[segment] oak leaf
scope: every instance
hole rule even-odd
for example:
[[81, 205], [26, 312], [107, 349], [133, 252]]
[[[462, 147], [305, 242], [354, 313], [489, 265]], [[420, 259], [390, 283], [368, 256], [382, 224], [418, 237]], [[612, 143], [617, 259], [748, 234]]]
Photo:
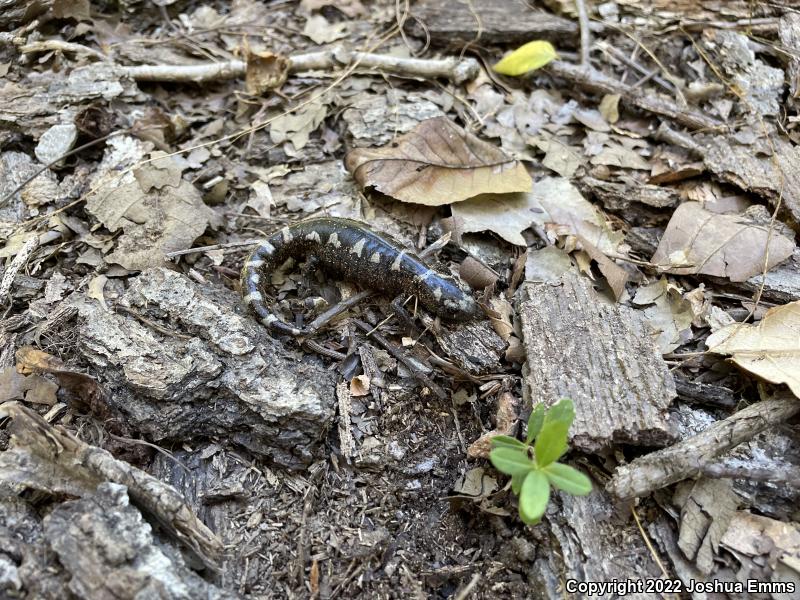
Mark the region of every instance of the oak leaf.
[[766, 267], [770, 269], [792, 255], [795, 245], [793, 241], [766, 226], [750, 222], [744, 216], [712, 213], [706, 210], [698, 202], [686, 202], [676, 209], [651, 261], [664, 271], [680, 275], [702, 274], [727, 278], [735, 282], [744, 281], [762, 272], [765, 261], [765, 250], [769, 249]]
[[733, 355], [731, 360], [740, 367], [767, 381], [786, 384], [795, 396], [800, 397], [800, 300], [788, 304], [771, 308], [757, 325], [738, 323], [729, 325], [719, 330], [707, 338], [706, 342], [710, 352]]
[[469, 133], [443, 116], [424, 121], [394, 142], [380, 148], [352, 150], [346, 157], [345, 165], [362, 188], [370, 187], [404, 202], [435, 206], [457, 202], [485, 193], [527, 192], [531, 190], [532, 180], [521, 163], [506, 156], [501, 150]]

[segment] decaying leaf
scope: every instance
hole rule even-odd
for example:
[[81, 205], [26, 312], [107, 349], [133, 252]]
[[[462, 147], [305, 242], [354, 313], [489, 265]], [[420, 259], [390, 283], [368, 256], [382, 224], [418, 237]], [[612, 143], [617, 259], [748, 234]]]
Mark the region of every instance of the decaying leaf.
[[346, 36], [347, 22], [331, 23], [323, 15], [311, 15], [307, 20], [303, 30], [304, 34], [317, 44], [323, 44], [331, 42]]
[[452, 207], [453, 216], [459, 220], [460, 231], [465, 232], [493, 231], [512, 244], [523, 246], [527, 245], [521, 232], [535, 223], [541, 226], [558, 225], [556, 235], [580, 235], [588, 242], [605, 254], [615, 253], [624, 235], [612, 230], [601, 213], [581, 195], [580, 191], [563, 177], [549, 177], [538, 181], [532, 192], [527, 194], [508, 194], [504, 195], [490, 194], [468, 200]]
[[383, 193], [405, 202], [436, 206], [458, 202], [486, 193], [498, 194], [529, 191], [533, 185], [531, 179], [522, 163], [506, 156], [501, 150], [465, 131], [444, 116], [426, 120], [391, 144], [379, 148], [354, 150], [347, 155], [345, 164], [361, 187], [373, 187]]
[[288, 59], [284, 56], [267, 51], [263, 52], [255, 52], [248, 49], [246, 56], [246, 89], [249, 94], [260, 95], [268, 90], [281, 87], [286, 80], [288, 73]]
[[657, 344], [663, 354], [671, 352], [691, 337], [691, 326], [695, 314], [689, 301], [682, 298], [679, 289], [670, 283], [665, 277], [658, 281], [647, 286], [639, 288], [632, 301], [635, 305], [644, 307], [643, 311], [645, 316], [657, 334]]
[[284, 148], [290, 156], [295, 154], [291, 151], [297, 151], [305, 147], [308, 142], [310, 134], [321, 124], [327, 114], [327, 107], [320, 100], [316, 100], [290, 113], [276, 118], [271, 122], [270, 137], [274, 143], [279, 144], [289, 141], [293, 148]]
[[774, 383], [785, 383], [794, 394], [800, 398], [800, 300], [788, 304], [771, 308], [757, 325], [739, 323], [728, 325], [708, 337], [706, 341], [709, 351], [720, 354], [730, 354], [734, 363], [757, 376]]
[[200, 192], [195, 186], [181, 177], [181, 169], [173, 158], [165, 158], [163, 151], [150, 154], [155, 161], [144, 164], [133, 172], [125, 172], [126, 168], [132, 166], [144, 156], [145, 148], [142, 143], [126, 136], [119, 136], [108, 141], [109, 147], [98, 170], [98, 174], [92, 181], [93, 192], [87, 197], [86, 208], [111, 231], [123, 230], [124, 234], [119, 239], [116, 250], [107, 256], [107, 261], [120, 264], [127, 269], [136, 270], [163, 264], [166, 252], [188, 248], [195, 239], [203, 233], [208, 225], [218, 222], [216, 214], [203, 203]]
[[527, 43], [513, 51], [492, 67], [497, 72], [505, 75], [518, 76], [542, 67], [558, 57], [554, 47], [550, 42], [538, 40]]
[[736, 282], [743, 281], [762, 272], [769, 238], [767, 269], [771, 268], [792, 255], [795, 245], [793, 241], [766, 226], [750, 223], [743, 216], [713, 213], [704, 209], [698, 202], [688, 202], [681, 205], [675, 210], [657, 249], [651, 261], [667, 272], [681, 275], [702, 274], [728, 278]]

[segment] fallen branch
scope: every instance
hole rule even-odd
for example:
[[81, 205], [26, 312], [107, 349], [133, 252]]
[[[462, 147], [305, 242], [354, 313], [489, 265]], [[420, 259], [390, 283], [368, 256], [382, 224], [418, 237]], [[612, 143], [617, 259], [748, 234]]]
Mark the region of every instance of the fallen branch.
[[646, 495], [653, 491], [702, 473], [705, 466], [713, 462], [716, 457], [770, 427], [784, 422], [800, 411], [800, 402], [792, 394], [786, 394], [756, 403], [712, 425], [700, 433], [674, 445], [641, 457], [628, 464], [618, 468], [607, 485], [607, 490], [621, 499], [629, 499]]
[[[472, 58], [417, 59], [396, 57], [388, 55], [352, 51], [342, 48], [329, 51], [317, 52], [287, 57], [289, 73], [294, 73], [312, 70], [330, 70], [357, 62], [361, 69], [372, 69], [395, 75], [428, 79], [445, 78], [460, 84], [477, 76], [479, 69], [478, 62]], [[246, 70], [246, 62], [239, 60], [189, 65], [146, 65], [118, 67], [122, 73], [137, 81], [162, 81], [199, 83], [237, 78], [243, 76]]]
[[624, 102], [649, 112], [665, 116], [686, 127], [696, 130], [722, 131], [725, 124], [704, 114], [688, 108], [682, 107], [669, 100], [626, 85], [591, 68], [585, 68], [562, 61], [553, 61], [547, 65], [546, 69], [553, 75], [568, 80], [581, 88], [595, 93], [610, 94], [619, 94]]

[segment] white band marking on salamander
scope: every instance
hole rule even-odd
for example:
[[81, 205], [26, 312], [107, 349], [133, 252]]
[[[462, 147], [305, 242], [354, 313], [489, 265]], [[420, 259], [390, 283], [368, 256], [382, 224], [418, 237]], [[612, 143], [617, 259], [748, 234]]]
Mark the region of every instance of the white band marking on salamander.
[[370, 258], [370, 262], [378, 264], [379, 263], [381, 258], [381, 254], [378, 252], [374, 252]]
[[257, 291], [253, 291], [243, 297], [244, 302], [247, 304], [258, 302], [263, 303], [263, 298], [261, 293]]
[[361, 256], [365, 244], [366, 238], [362, 238], [352, 247], [353, 248], [349, 251], [355, 254], [359, 257]]
[[282, 238], [284, 243], [286, 243], [290, 242], [293, 238], [293, 237], [289, 228], [290, 227], [284, 227], [281, 231]]
[[402, 259], [406, 252], [405, 250], [401, 250], [393, 262], [389, 270], [396, 271], [400, 270], [400, 266], [402, 261]]
[[443, 293], [441, 288], [437, 286], [434, 290], [433, 294], [434, 298], [438, 301], [440, 301]]
[[256, 272], [250, 274], [248, 280], [251, 285], [256, 286], [260, 283], [260, 274]]
[[267, 316], [262, 319], [261, 318], [261, 323], [267, 326], [271, 326], [270, 325], [278, 320], [276, 316], [272, 314], [268, 314]]
[[318, 243], [321, 241], [319, 235], [316, 231], [312, 231], [312, 232], [306, 235], [305, 238], [306, 240], [313, 241]]
[[258, 252], [268, 255], [274, 254], [275, 248], [270, 242], [265, 240], [260, 245]]
[[258, 259], [253, 259], [246, 264], [247, 269], [256, 269], [261, 267], [265, 262], [264, 260]]
[[337, 233], [336, 234], [335, 232], [330, 235], [328, 240], [327, 243], [337, 248], [341, 246], [341, 242], [339, 241]]

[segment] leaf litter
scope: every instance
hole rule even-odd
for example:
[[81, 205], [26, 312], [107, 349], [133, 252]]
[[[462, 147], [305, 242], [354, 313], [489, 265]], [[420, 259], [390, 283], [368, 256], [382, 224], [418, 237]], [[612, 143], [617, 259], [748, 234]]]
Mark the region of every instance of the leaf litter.
[[[642, 13], [634, 0], [589, 7], [593, 53], [580, 69], [572, 54], [580, 44], [576, 3], [548, 1], [520, 38], [513, 29], [534, 13], [524, 8], [494, 11], [494, 5], [420, 0], [406, 16], [401, 5], [303, 0], [299, 5], [238, 1], [225, 9], [169, 2], [162, 12], [95, 14], [88, 3], [56, 3], [46, 25], [15, 9], [0, 15], [0, 26], [13, 28], [0, 67], [0, 252], [5, 259], [1, 324], [4, 399], [28, 403], [48, 421], [89, 436], [118, 417], [89, 420], [71, 402], [93, 398], [92, 415], [103, 415], [103, 383], [129, 402], [126, 422], [146, 401], [124, 368], [109, 360], [91, 376], [61, 368], [22, 380], [10, 365], [26, 362], [13, 350], [35, 341], [85, 369], [110, 350], [85, 344], [88, 323], [75, 321], [75, 306], [105, 306], [124, 330], [144, 324], [147, 335], [193, 340], [173, 361], [205, 376], [217, 369], [218, 357], [195, 351], [205, 328], [180, 331], [175, 319], [147, 307], [120, 304], [126, 288], [138, 285], [136, 272], [164, 264], [175, 253], [170, 269], [219, 294], [235, 288], [245, 241], [314, 214], [355, 217], [421, 251], [438, 238], [446, 248], [428, 260], [454, 274], [470, 259], [491, 274], [479, 292], [496, 332], [450, 333], [406, 304], [418, 321], [412, 328], [377, 299], [350, 308], [317, 337], [318, 349], [283, 347], [297, 359], [297, 369], [313, 369], [313, 351], [350, 387], [349, 448], [325, 439], [323, 457], [300, 473], [269, 466], [222, 432], [175, 440], [170, 450], [191, 468], [204, 500], [191, 508], [218, 525], [227, 546], [245, 548], [246, 559], [226, 562], [224, 579], [246, 596], [278, 593], [389, 597], [391, 594], [468, 594], [521, 598], [533, 571], [545, 582], [586, 577], [597, 581], [642, 574], [626, 560], [574, 562], [573, 556], [608, 556], [603, 539], [650, 557], [630, 521], [621, 520], [604, 494], [571, 501], [565, 497], [533, 531], [512, 520], [517, 508], [484, 458], [493, 436], [514, 434], [541, 389], [530, 389], [524, 350], [560, 349], [549, 379], [597, 390], [595, 415], [614, 408], [599, 401], [610, 388], [647, 403], [647, 392], [625, 386], [642, 377], [643, 356], [594, 355], [598, 376], [586, 384], [576, 363], [573, 340], [547, 335], [533, 341], [520, 323], [515, 290], [537, 281], [542, 295], [567, 303], [558, 318], [600, 313], [613, 302], [651, 325], [636, 332], [677, 377], [673, 421], [702, 422], [705, 428], [736, 405], [777, 402], [782, 384], [798, 395], [796, 304], [800, 298], [794, 227], [798, 222], [796, 47], [800, 22], [780, 8], [711, 3], [685, 9], [694, 26], [678, 36], [675, 13], [659, 4]], [[748, 442], [757, 448], [743, 470], [724, 479], [725, 507], [713, 507], [714, 480], [701, 475], [677, 518], [665, 495], [640, 500], [670, 577], [684, 577], [695, 570], [735, 581], [750, 569], [760, 577], [789, 577], [796, 531], [792, 485], [772, 485], [758, 456], [781, 452], [788, 465], [800, 459], [782, 439], [797, 437], [790, 418]], [[282, 275], [281, 289], [267, 288], [281, 311], [310, 319], [308, 308], [335, 304], [355, 291], [304, 266]], [[203, 68], [205, 64], [234, 75], [198, 83], [130, 77], [132, 67]], [[467, 64], [471, 52], [448, 54], [461, 43], [483, 59], [467, 79], [412, 70], [444, 57]], [[628, 444], [601, 458], [576, 450], [567, 455], [612, 478], [629, 459]], [[356, 60], [296, 65], [361, 49], [405, 66], [388, 70], [356, 67]], [[435, 401], [417, 384], [418, 371], [443, 388], [456, 381], [470, 401]], [[585, 305], [570, 305], [565, 290], [578, 269], [597, 292]], [[597, 324], [575, 336], [583, 347], [620, 335], [619, 322]], [[390, 345], [403, 346], [405, 363], [351, 327], [354, 314]], [[17, 410], [23, 439], [63, 439]], [[148, 457], [147, 466], [169, 481], [182, 481], [184, 467]], [[509, 349], [477, 358], [475, 340], [508, 339]], [[193, 402], [212, 396], [222, 407], [236, 375], [211, 391], [201, 386]], [[51, 160], [94, 139], [97, 145], [57, 161], [20, 190], [10, 193]], [[675, 483], [638, 470], [649, 491]], [[603, 367], [629, 369], [627, 381], [603, 380]], [[758, 42], [736, 29], [742, 22], [758, 28]], [[64, 564], [43, 563], [38, 573], [64, 573]], [[86, 440], [130, 451], [114, 437]], [[155, 373], [172, 367], [140, 356]], [[476, 375], [464, 366], [484, 362], [490, 371]], [[705, 450], [692, 453], [693, 465], [711, 460]], [[91, 502], [109, 502], [112, 494], [98, 492]], [[558, 565], [535, 557], [564, 557]], [[80, 376], [93, 383], [69, 387]]]

